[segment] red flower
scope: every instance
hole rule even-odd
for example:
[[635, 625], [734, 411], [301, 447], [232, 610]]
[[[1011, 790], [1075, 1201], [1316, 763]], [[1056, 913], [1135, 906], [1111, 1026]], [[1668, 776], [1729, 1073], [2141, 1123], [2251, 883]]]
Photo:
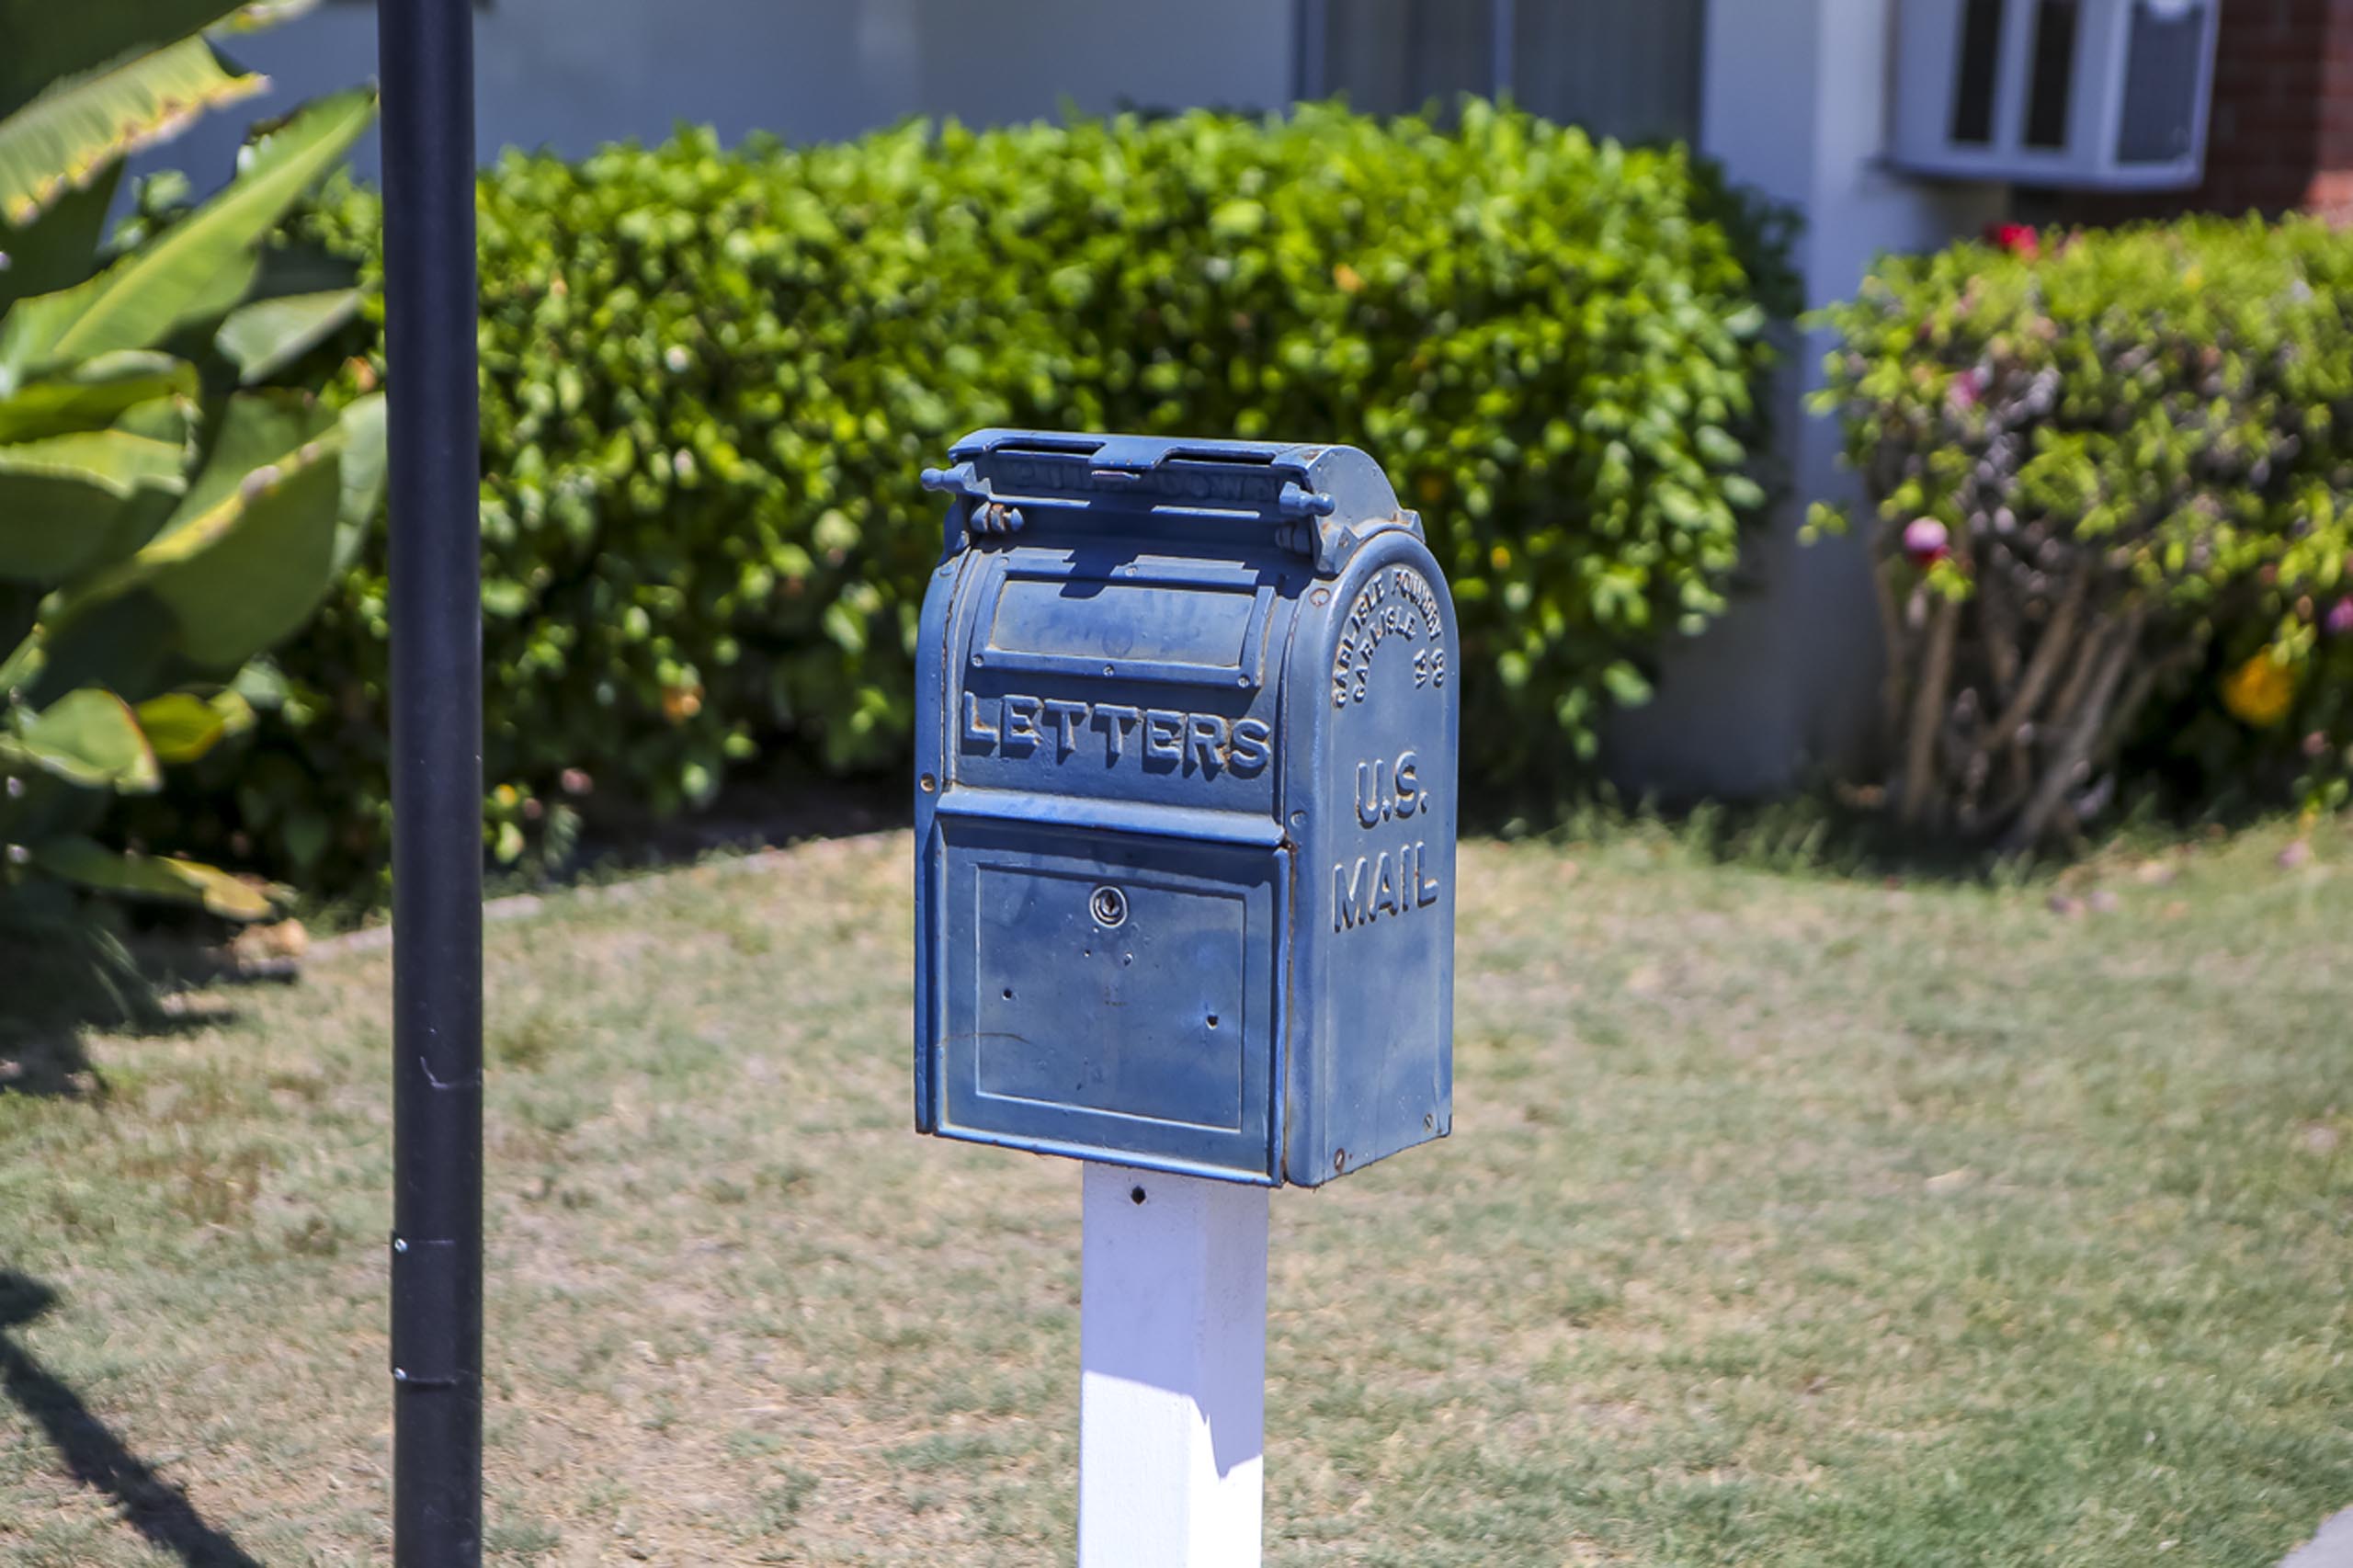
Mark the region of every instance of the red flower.
[[2008, 254], [2030, 260], [2035, 258], [2039, 252], [2039, 235], [2032, 226], [2010, 222], [1988, 224], [1984, 236], [1988, 243]]

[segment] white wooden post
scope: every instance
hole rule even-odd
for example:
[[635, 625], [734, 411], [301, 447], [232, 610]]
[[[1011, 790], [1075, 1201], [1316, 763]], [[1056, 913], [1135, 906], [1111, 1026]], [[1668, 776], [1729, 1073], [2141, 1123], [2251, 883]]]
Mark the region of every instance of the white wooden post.
[[1208, 1179], [1144, 1173], [1089, 1162], [1084, 1173], [1078, 1568], [1258, 1568], [1261, 1553], [1268, 1192], [1263, 1188]]

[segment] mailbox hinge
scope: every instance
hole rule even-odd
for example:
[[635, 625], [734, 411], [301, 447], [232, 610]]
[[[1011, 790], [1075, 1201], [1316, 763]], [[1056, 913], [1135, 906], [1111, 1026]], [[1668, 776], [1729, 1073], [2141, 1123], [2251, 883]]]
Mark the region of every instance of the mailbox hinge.
[[970, 536], [1002, 537], [1019, 531], [1025, 521], [1018, 508], [995, 500], [991, 482], [979, 474], [973, 463], [965, 460], [948, 470], [926, 469], [920, 478], [926, 490], [947, 493], [960, 498], [959, 517], [952, 517], [947, 552], [951, 554], [970, 541]]

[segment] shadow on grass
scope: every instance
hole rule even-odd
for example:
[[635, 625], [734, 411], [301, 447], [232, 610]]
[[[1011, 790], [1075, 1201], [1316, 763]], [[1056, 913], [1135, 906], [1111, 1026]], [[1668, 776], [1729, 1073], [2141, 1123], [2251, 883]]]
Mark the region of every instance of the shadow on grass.
[[190, 970], [189, 964], [142, 968], [119, 943], [104, 946], [74, 942], [25, 942], [0, 937], [0, 971], [10, 983], [0, 995], [0, 1095], [104, 1100], [108, 1083], [89, 1059], [84, 1041], [91, 1029], [108, 1029], [154, 1037], [182, 1034], [220, 1025], [235, 1017], [234, 1010], [219, 1005], [197, 1006], [187, 994], [166, 999], [164, 989]]
[[42, 1429], [66, 1472], [76, 1481], [114, 1499], [126, 1523], [156, 1548], [174, 1554], [189, 1568], [260, 1568], [258, 1562], [201, 1516], [180, 1489], [164, 1479], [85, 1405], [73, 1389], [42, 1366], [9, 1332], [44, 1314], [56, 1303], [55, 1292], [37, 1279], [0, 1268], [0, 1390]]
[[594, 814], [574, 848], [558, 864], [542, 868], [544, 885], [560, 885], [693, 863], [712, 855], [746, 853], [813, 840], [839, 838], [904, 827], [913, 822], [913, 778], [895, 772], [828, 779], [780, 768], [772, 777], [731, 779], [714, 801], [698, 811], [665, 816], [610, 806]]

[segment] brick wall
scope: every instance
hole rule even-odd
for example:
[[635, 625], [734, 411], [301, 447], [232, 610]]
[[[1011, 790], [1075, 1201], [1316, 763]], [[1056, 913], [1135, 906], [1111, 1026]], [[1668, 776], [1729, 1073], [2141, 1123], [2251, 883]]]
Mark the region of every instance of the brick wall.
[[2304, 204], [2341, 222], [2353, 222], [2353, 0], [2329, 0], [2324, 8], [2323, 72], [2317, 165]]
[[2353, 217], [2353, 0], [2222, 0], [2214, 93], [2204, 185], [2173, 199], [2178, 209], [2278, 212], [2306, 206], [2332, 206]]

